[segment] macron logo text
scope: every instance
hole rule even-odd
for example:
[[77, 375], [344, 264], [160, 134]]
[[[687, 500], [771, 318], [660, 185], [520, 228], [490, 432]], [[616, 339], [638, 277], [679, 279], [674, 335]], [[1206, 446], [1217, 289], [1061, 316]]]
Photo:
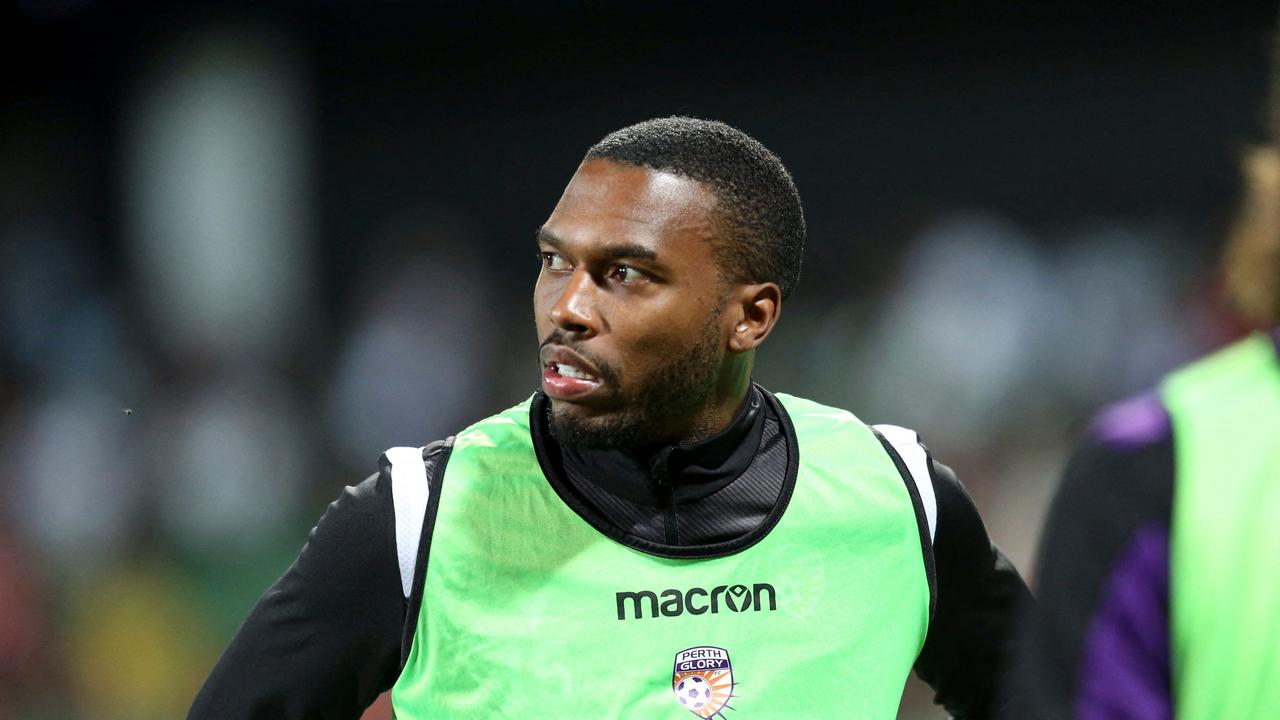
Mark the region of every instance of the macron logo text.
[[703, 588], [695, 587], [683, 592], [675, 589], [667, 589], [657, 593], [646, 590], [616, 593], [617, 620], [643, 619], [647, 608], [649, 618], [678, 616], [687, 613], [700, 616], [705, 613], [717, 614], [724, 608], [736, 613], [766, 610], [775, 612], [777, 606], [774, 586], [767, 583], [755, 583], [749, 588], [743, 584], [717, 586], [709, 591]]

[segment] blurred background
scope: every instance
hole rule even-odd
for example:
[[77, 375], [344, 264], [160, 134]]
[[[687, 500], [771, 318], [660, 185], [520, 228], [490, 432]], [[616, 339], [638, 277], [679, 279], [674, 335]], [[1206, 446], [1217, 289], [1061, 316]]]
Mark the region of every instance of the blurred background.
[[[0, 125], [0, 628], [0, 718], [178, 718], [257, 596], [287, 567], [328, 502], [373, 471], [383, 448], [424, 444], [524, 398], [538, 383], [530, 298], [537, 267], [533, 238], [586, 149], [608, 131], [654, 115], [685, 114], [724, 120], [751, 133], [784, 158], [799, 185], [811, 230], [803, 278], [757, 368], [764, 385], [851, 408], [865, 420], [913, 426], [970, 487], [994, 537], [1030, 579], [1042, 517], [1070, 441], [1099, 407], [1149, 386], [1162, 372], [1247, 330], [1219, 301], [1218, 251], [1238, 196], [1240, 153], [1261, 137], [1272, 5], [1067, 2], [764, 8], [738, 2], [501, 4], [377, 2], [177, 3], [17, 0], [4, 6], [0, 43], [6, 56]], [[901, 718], [941, 718], [913, 679]], [[365, 718], [390, 717], [383, 700]]]

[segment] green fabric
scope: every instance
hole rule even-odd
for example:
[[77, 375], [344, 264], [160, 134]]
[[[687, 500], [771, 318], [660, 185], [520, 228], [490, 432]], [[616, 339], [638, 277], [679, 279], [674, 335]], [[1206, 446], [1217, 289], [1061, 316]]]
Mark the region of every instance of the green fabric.
[[[794, 494], [779, 524], [756, 545], [730, 556], [711, 559], [665, 559], [608, 540], [564, 504], [539, 469], [530, 437], [528, 402], [470, 427], [458, 436], [445, 472], [414, 643], [392, 696], [397, 718], [683, 718], [695, 708], [679, 703], [672, 688], [678, 653], [696, 647], [685, 670], [726, 653], [736, 691], [728, 701], [734, 718], [829, 717], [891, 720], [927, 629], [929, 596], [916, 517], [904, 480], [871, 431], [850, 413], [780, 394], [798, 436], [800, 463]], [[630, 600], [621, 606], [628, 619], [619, 620], [618, 592], [652, 591], [675, 616], [651, 616], [647, 599], [640, 601], [646, 616], [635, 620]], [[722, 686], [695, 714], [707, 718], [728, 691], [729, 676], [721, 670], [687, 682], [688, 689]], [[709, 595], [685, 594], [696, 587], [717, 595], [719, 612], [711, 613]]]
[[1280, 710], [1280, 369], [1271, 340], [1259, 334], [1172, 374], [1163, 386], [1163, 399], [1172, 419], [1176, 472], [1171, 537], [1171, 637], [1176, 716], [1181, 720], [1275, 718]]

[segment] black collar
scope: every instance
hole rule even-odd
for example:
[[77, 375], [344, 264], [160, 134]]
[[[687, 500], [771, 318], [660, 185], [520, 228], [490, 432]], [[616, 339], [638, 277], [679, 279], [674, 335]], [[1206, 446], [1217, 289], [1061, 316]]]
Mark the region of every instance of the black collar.
[[[572, 510], [605, 536], [642, 552], [668, 558], [704, 558], [725, 556], [747, 549], [767, 535], [782, 517], [790, 501], [799, 466], [799, 451], [793, 425], [781, 403], [766, 391], [753, 384], [751, 396], [761, 402], [749, 402], [725, 431], [700, 443], [670, 446], [665, 467], [671, 468], [671, 454], [676, 453], [677, 481], [683, 492], [712, 492], [730, 483], [751, 465], [764, 430], [765, 419], [770, 416], [778, 422], [787, 450], [781, 490], [770, 512], [756, 527], [736, 538], [707, 544], [683, 545], [654, 542], [635, 535], [619, 527], [582, 500], [566, 480], [564, 471], [565, 451], [554, 439], [548, 429], [549, 400], [541, 390], [535, 392], [530, 409], [530, 427], [535, 453], [545, 478], [557, 494]], [[644, 487], [655, 491], [659, 488], [646, 470], [640, 482], [626, 483], [626, 488]], [[578, 453], [596, 461], [609, 457], [593, 453]], [[628, 462], [633, 472], [638, 466], [638, 460]], [[734, 475], [738, 463], [746, 463]], [[718, 456], [722, 463], [710, 462]], [[593, 482], [601, 476], [592, 474]], [[737, 438], [735, 443], [725, 438]], [[686, 462], [696, 457], [697, 462]]]
[[669, 485], [679, 502], [694, 500], [710, 495], [733, 481], [749, 466], [760, 443], [765, 417], [763, 397], [753, 384], [745, 401], [730, 424], [716, 435], [700, 441], [663, 446], [644, 450], [608, 450], [562, 447], [563, 461], [583, 475], [595, 479], [597, 484], [612, 494], [642, 503], [660, 504], [665, 492], [664, 486]]

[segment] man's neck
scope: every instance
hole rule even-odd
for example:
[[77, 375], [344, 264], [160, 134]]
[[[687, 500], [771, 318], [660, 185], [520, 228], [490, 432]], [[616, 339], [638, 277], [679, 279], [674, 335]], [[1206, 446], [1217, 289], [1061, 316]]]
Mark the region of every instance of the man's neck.
[[690, 427], [681, 439], [674, 444], [684, 446], [699, 443], [717, 436], [733, 426], [734, 422], [741, 416], [754, 392], [751, 377], [754, 352], [732, 356], [722, 368], [714, 392], [714, 399], [707, 409]]

